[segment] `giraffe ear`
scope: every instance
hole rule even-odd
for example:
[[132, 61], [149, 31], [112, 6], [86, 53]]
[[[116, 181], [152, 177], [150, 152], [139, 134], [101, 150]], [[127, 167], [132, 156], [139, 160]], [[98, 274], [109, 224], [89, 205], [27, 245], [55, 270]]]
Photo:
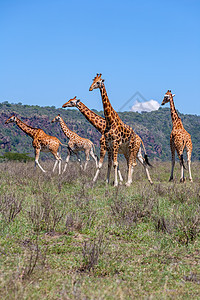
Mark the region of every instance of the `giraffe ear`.
[[171, 96], [174, 97], [176, 95], [174, 94]]
[[104, 80], [103, 78], [102, 82], [106, 81]]

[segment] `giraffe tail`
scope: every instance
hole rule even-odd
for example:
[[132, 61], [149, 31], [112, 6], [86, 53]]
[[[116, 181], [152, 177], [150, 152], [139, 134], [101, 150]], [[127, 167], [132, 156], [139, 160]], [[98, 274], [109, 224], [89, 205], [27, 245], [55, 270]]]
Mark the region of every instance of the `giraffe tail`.
[[[180, 156], [180, 165], [183, 166], [184, 169], [186, 169], [184, 162], [183, 155], [183, 151], [182, 154]], [[186, 144], [186, 140], [183, 141], [182, 152], [184, 149]]]
[[144, 158], [145, 164], [150, 165], [148, 166], [153, 167], [152, 164], [151, 165], [148, 159], [148, 155], [147, 155], [145, 147], [143, 141], [141, 140], [142, 145], [145, 155], [144, 153]]
[[180, 159], [180, 165], [183, 166], [184, 169], [186, 169], [185, 165], [184, 164], [183, 154], [181, 154]]

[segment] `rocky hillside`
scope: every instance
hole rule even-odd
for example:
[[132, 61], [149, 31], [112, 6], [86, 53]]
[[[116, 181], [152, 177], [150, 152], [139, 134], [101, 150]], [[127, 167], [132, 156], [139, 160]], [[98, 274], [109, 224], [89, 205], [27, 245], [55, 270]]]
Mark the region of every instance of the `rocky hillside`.
[[[61, 115], [71, 130], [73, 130], [81, 136], [91, 139], [96, 145], [97, 152], [99, 155], [99, 144], [100, 134], [85, 118], [77, 109], [57, 109], [54, 107], [44, 107], [15, 104], [11, 104], [7, 102], [0, 103], [0, 155], [8, 151], [24, 153], [30, 153], [31, 156], [34, 156], [32, 145], [32, 139], [20, 130], [16, 125], [12, 124], [4, 125], [7, 118], [14, 114], [20, 118], [26, 123], [33, 127], [40, 128], [44, 130], [48, 134], [58, 137], [63, 143], [67, 143], [67, 139], [62, 132], [59, 124], [56, 123], [52, 124], [51, 121], [57, 114], [61, 114]], [[170, 160], [171, 156], [170, 152], [169, 139], [172, 126], [170, 111], [168, 108], [160, 108], [159, 110], [147, 113], [124, 112], [119, 114], [122, 120], [133, 128], [138, 135], [143, 139], [148, 154], [150, 159], [165, 160]], [[187, 115], [179, 114], [186, 130], [191, 134], [193, 145], [193, 153], [192, 160], [200, 160], [200, 116], [194, 115]], [[95, 112], [103, 116], [103, 112]], [[41, 157], [45, 158], [46, 154]]]

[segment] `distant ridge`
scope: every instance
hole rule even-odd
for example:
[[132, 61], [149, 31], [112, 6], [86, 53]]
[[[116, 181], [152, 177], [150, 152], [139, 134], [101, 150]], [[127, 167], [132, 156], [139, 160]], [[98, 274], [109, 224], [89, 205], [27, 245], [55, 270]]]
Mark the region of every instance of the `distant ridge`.
[[[30, 153], [33, 157], [33, 149], [31, 143], [32, 142], [31, 138], [26, 135], [15, 125], [5, 125], [5, 121], [11, 114], [15, 114], [25, 122], [33, 127], [40, 128], [44, 130], [48, 134], [58, 137], [63, 143], [67, 143], [67, 140], [57, 124], [52, 124], [51, 121], [59, 112], [69, 127], [83, 137], [89, 138], [95, 143], [97, 151], [99, 151], [99, 144], [100, 134], [85, 118], [77, 109], [57, 109], [53, 106], [47, 106], [43, 107], [31, 105], [11, 104], [7, 102], [0, 103], [0, 155], [9, 151], [23, 153]], [[169, 108], [160, 108], [156, 111], [140, 113], [134, 112], [119, 112], [120, 117], [126, 124], [130, 125], [143, 140], [148, 154], [151, 161], [153, 158], [164, 161], [171, 160], [171, 155], [169, 141], [172, 125], [170, 112]], [[183, 114], [179, 113], [185, 128], [191, 135], [193, 144], [193, 149], [192, 160], [200, 160], [200, 116]], [[103, 116], [103, 112], [94, 111], [102, 116]], [[44, 154], [42, 158], [46, 158]]]

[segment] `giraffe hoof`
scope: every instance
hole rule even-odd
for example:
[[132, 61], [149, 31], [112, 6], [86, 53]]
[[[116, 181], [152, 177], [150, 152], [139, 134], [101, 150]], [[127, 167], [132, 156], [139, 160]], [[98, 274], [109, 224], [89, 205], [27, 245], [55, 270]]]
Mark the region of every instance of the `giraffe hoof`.
[[181, 178], [180, 181], [180, 183], [184, 183], [186, 181], [185, 178]]
[[193, 179], [191, 178], [188, 180], [191, 182], [193, 182]]
[[125, 185], [126, 187], [130, 187], [131, 183], [130, 182], [126, 182]]
[[169, 182], [173, 181], [173, 178], [170, 177]]

